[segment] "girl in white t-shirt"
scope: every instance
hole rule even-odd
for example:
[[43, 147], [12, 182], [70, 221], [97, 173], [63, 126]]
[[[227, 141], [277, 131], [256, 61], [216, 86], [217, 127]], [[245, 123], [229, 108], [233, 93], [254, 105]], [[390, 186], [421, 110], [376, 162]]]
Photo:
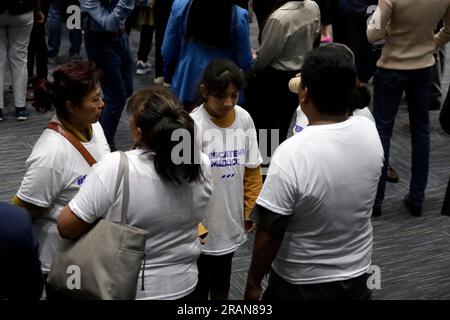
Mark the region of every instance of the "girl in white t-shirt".
[[[51, 129], [46, 128], [34, 146], [31, 154], [26, 162], [26, 171], [19, 189], [13, 200], [14, 204], [25, 207], [33, 218], [33, 228], [38, 238], [42, 272], [46, 275], [50, 270], [53, 258], [59, 245], [60, 239], [56, 226], [56, 222], [61, 210], [76, 194], [91, 167], [81, 154], [62, 134]], [[33, 106], [41, 113], [54, 108], [57, 112], [50, 122], [55, 122], [82, 144], [95, 160], [99, 161], [110, 150], [101, 126], [98, 122], [104, 105], [102, 100], [99, 81], [95, 65], [86, 61], [81, 61], [60, 66], [53, 73], [54, 82], [42, 81], [35, 90], [35, 100]], [[53, 288], [46, 283], [46, 295], [47, 299], [57, 298], [58, 294]]]
[[[187, 112], [183, 111], [181, 106], [167, 87], [157, 87], [135, 93], [129, 100], [130, 126], [137, 148], [126, 153], [129, 163], [129, 193], [128, 224], [148, 231], [143, 277], [139, 277], [136, 295], [136, 299], [188, 299], [196, 287], [198, 276], [196, 261], [201, 251], [196, 228], [203, 218], [212, 190], [212, 184], [208, 158], [200, 153], [194, 142], [194, 122]], [[79, 192], [69, 204], [63, 209], [58, 221], [58, 230], [63, 238], [74, 239], [87, 231], [92, 223], [105, 216], [110, 208], [110, 220], [120, 221], [122, 210], [123, 187], [119, 188], [117, 197], [114, 191], [121, 154], [114, 152], [107, 156], [94, 166]], [[183, 159], [179, 159], [179, 152], [173, 152], [180, 143], [171, 138], [178, 133], [185, 133], [190, 139], [187, 149], [183, 149]], [[191, 157], [184, 159], [188, 153]]]
[[199, 273], [199, 280], [196, 290], [196, 299], [210, 299], [224, 300], [228, 298], [233, 254], [246, 239], [246, 231], [252, 230], [252, 225], [247, 219], [261, 188], [262, 182], [260, 166], [262, 160], [258, 147], [253, 120], [245, 110], [236, 105], [243, 83], [241, 70], [231, 61], [226, 59], [214, 60], [205, 70], [200, 87], [200, 92], [204, 102], [190, 114], [195, 122], [197, 131], [196, 136], [203, 152], [209, 156], [214, 184], [214, 191], [206, 211], [206, 216], [203, 223], [209, 231], [202, 249], [202, 253], [198, 261]]

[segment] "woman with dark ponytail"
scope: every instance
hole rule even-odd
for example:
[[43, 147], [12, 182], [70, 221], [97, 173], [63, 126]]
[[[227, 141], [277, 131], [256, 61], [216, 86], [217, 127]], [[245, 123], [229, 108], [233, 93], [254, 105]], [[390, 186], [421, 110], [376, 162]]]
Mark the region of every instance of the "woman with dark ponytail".
[[[94, 161], [98, 161], [106, 154], [110, 152], [103, 130], [98, 121], [104, 106], [101, 96], [99, 78], [94, 64], [87, 61], [81, 61], [60, 66], [53, 73], [53, 82], [42, 80], [35, 89], [35, 97], [34, 106], [40, 114], [55, 108], [56, 114], [53, 118], [36, 143], [26, 163], [26, 171], [19, 190], [13, 200], [14, 204], [25, 207], [33, 218], [33, 227], [40, 243], [40, 257], [44, 274], [49, 273], [53, 258], [60, 241], [56, 225], [57, 218], [65, 205], [74, 197], [90, 169], [90, 165], [85, 158], [63, 134], [68, 135], [85, 149], [92, 157]], [[57, 298], [57, 293], [46, 283], [46, 295], [48, 299]]]
[[[212, 185], [208, 158], [201, 154], [194, 141], [194, 123], [189, 114], [182, 110], [181, 105], [166, 87], [155, 87], [135, 93], [129, 100], [127, 108], [130, 114], [130, 127], [137, 149], [125, 153], [129, 162], [129, 193], [128, 224], [150, 231], [143, 272], [144, 279], [140, 278], [136, 295], [137, 299], [187, 299], [197, 285], [198, 273], [196, 261], [201, 252], [197, 229], [204, 216], [204, 212], [212, 192]], [[121, 155], [116, 152], [107, 156], [95, 166], [78, 193], [61, 214], [58, 223], [59, 232], [63, 238], [74, 239], [86, 232], [90, 225], [103, 216], [110, 208], [110, 216], [112, 220], [120, 219], [122, 206], [121, 202], [123, 189], [119, 189], [119, 195], [114, 196], [114, 188]], [[182, 136], [186, 141], [176, 142], [178, 136]], [[178, 145], [184, 146], [179, 153]]]

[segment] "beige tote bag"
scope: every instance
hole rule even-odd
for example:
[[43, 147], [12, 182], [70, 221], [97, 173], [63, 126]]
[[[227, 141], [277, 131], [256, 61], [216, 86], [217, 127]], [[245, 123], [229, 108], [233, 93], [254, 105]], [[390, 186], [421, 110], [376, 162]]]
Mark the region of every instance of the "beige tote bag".
[[128, 157], [120, 151], [120, 163], [115, 188], [116, 196], [123, 177], [123, 202], [121, 222], [117, 223], [106, 219], [100, 219], [92, 229], [76, 240], [63, 240], [53, 262], [47, 281], [57, 290], [76, 299], [103, 299], [112, 300], [118, 299], [122, 300], [135, 299], [138, 277], [145, 254], [145, 248], [148, 231], [127, 225], [127, 219], [129, 195]]

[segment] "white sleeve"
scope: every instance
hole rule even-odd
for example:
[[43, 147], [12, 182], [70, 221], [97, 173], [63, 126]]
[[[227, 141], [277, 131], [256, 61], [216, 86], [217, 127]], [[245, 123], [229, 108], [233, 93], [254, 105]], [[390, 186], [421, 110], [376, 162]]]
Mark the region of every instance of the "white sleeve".
[[256, 202], [259, 205], [275, 213], [282, 215], [292, 215], [293, 210], [298, 197], [298, 191], [295, 183], [293, 179], [294, 174], [287, 171], [292, 171], [287, 168], [286, 165], [281, 165], [279, 159], [281, 156], [279, 150], [276, 151], [272, 159], [266, 179], [261, 192]]
[[245, 166], [248, 168], [255, 168], [261, 165], [263, 161], [259, 148], [258, 143], [257, 136], [257, 132], [253, 120], [247, 112], [247, 128], [245, 133], [246, 141], [245, 140], [246, 146], [246, 153]]
[[38, 163], [39, 160], [30, 164], [25, 174], [18, 192], [17, 197], [26, 202], [42, 208], [49, 208], [60, 191], [63, 189], [64, 183], [62, 174], [56, 170], [44, 166]]
[[119, 164], [119, 153], [114, 153], [105, 156], [100, 162], [93, 166], [93, 170], [89, 173], [76, 196], [70, 201], [69, 206], [73, 213], [77, 215], [79, 218], [88, 223], [92, 223], [105, 215], [107, 211], [113, 204], [115, 200], [114, 190], [115, 186], [115, 181]]

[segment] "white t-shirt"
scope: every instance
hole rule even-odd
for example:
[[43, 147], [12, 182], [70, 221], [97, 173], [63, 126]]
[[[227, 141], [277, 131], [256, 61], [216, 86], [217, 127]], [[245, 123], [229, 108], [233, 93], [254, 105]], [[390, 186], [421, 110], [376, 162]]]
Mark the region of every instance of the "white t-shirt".
[[229, 128], [221, 128], [213, 123], [211, 117], [202, 105], [190, 113], [196, 124], [196, 138], [203, 152], [209, 157], [214, 185], [214, 191], [206, 211], [206, 216], [203, 222], [209, 233], [205, 239], [206, 244], [202, 246], [202, 252], [211, 255], [223, 255], [233, 252], [247, 239], [244, 228], [244, 194], [243, 181], [246, 167], [251, 168], [256, 168], [263, 162], [259, 151], [254, 123], [248, 112], [238, 106], [235, 106], [236, 117], [234, 122]]
[[[78, 191], [90, 169], [89, 164], [70, 142], [59, 133], [51, 129], [45, 129], [36, 143], [26, 163], [26, 171], [17, 195], [21, 200], [40, 207], [49, 208], [48, 213], [33, 220], [33, 228], [40, 244], [40, 251], [41, 267], [44, 272], [49, 272], [54, 255], [58, 248], [60, 239], [56, 224], [60, 211], [65, 207]], [[110, 150], [100, 123], [94, 123], [92, 127], [93, 135], [91, 141], [81, 143], [98, 162]], [[51, 121], [60, 123], [55, 115]]]
[[291, 217], [281, 246], [272, 266], [277, 273], [288, 282], [295, 284], [306, 284], [339, 281], [356, 277], [366, 272], [371, 263], [372, 245], [372, 237], [371, 212], [383, 163], [383, 150], [378, 133], [373, 123], [365, 117], [355, 116], [341, 123], [326, 125], [309, 126], [280, 145], [272, 159], [266, 181], [256, 203], [275, 213]]
[[[156, 172], [151, 153], [138, 149], [126, 153], [129, 160], [129, 195], [128, 224], [149, 231], [146, 249], [144, 276], [144, 284], [145, 290], [141, 290], [141, 278], [139, 278], [136, 299], [179, 299], [192, 292], [197, 284], [198, 274], [196, 261], [201, 252], [200, 243], [198, 239], [197, 228], [204, 216], [205, 210], [212, 192], [212, 184], [208, 158], [202, 154], [201, 161], [202, 171], [205, 179], [201, 181], [179, 185], [173, 182], [165, 182]], [[117, 152], [113, 152], [95, 165], [79, 192], [69, 204], [72, 211], [80, 218], [89, 224], [104, 216], [110, 207], [111, 213], [108, 219], [119, 222], [122, 210], [123, 184], [119, 189], [117, 198], [114, 194], [115, 183], [121, 155]]]
[[[294, 135], [300, 132], [307, 126], [309, 122], [307, 117], [306, 116], [303, 112], [300, 105], [299, 105], [294, 116], [296, 117], [295, 125], [294, 125], [293, 129], [293, 133]], [[372, 121], [375, 124], [375, 120], [373, 116], [368, 107], [362, 109], [358, 109], [353, 112], [353, 115], [356, 115], [365, 117]]]

